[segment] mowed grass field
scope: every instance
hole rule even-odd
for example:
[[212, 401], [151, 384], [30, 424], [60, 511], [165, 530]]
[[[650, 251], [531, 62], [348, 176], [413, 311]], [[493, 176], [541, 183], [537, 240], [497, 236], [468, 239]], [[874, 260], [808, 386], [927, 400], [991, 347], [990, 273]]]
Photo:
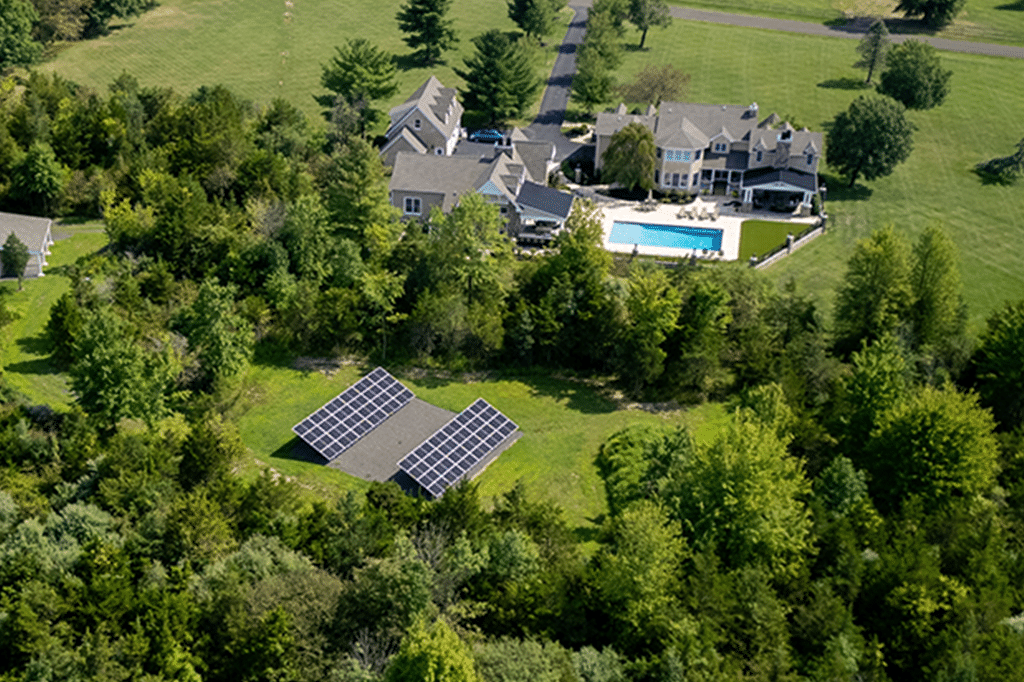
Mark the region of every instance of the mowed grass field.
[[99, 222], [77, 225], [54, 225], [52, 231], [56, 240], [47, 259], [48, 265], [43, 271], [51, 273], [41, 278], [25, 279], [22, 292], [17, 291], [16, 280], [5, 279], [0, 285], [10, 292], [5, 303], [18, 317], [0, 332], [0, 370], [5, 381], [13, 388], [28, 396], [33, 402], [47, 404], [58, 409], [67, 406], [71, 399], [63, 367], [55, 367], [50, 361], [43, 336], [52, 304], [70, 287], [68, 278], [54, 272], [54, 268], [73, 263], [80, 257], [95, 252], [107, 244], [107, 238]]
[[[903, 20], [903, 13], [894, 11], [899, 0], [672, 0], [670, 4], [724, 12], [765, 16], [818, 23], [838, 21], [853, 17], [882, 17], [895, 20]], [[1024, 4], [1018, 0], [970, 0], [952, 24], [939, 31], [934, 32], [913, 24], [903, 24], [901, 30], [908, 31], [914, 28], [935, 36], [948, 39], [1017, 44], [1024, 44]]]
[[[519, 425], [524, 435], [479, 476], [481, 496], [488, 502], [512, 488], [522, 478], [532, 495], [559, 503], [573, 526], [587, 528], [606, 511], [603, 487], [592, 462], [601, 443], [614, 432], [630, 424], [686, 424], [700, 440], [710, 441], [728, 417], [720, 404], [710, 404], [691, 409], [654, 414], [637, 408], [622, 409], [585, 384], [553, 378], [533, 377], [471, 381], [462, 379], [410, 378], [399, 368], [388, 368], [421, 399], [457, 413], [482, 396]], [[242, 475], [253, 476], [267, 466], [307, 489], [331, 498], [349, 490], [364, 491], [368, 483], [329, 467], [292, 458], [290, 454], [295, 438], [290, 428], [357, 380], [369, 368], [344, 367], [334, 374], [267, 365], [253, 367], [247, 378], [248, 387], [233, 414], [244, 440], [253, 453], [252, 460], [241, 465]]]
[[796, 235], [802, 226], [795, 226], [787, 223], [763, 220], [747, 220], [742, 223], [741, 230], [738, 260], [741, 264], [746, 263], [752, 255], [763, 257], [784, 243], [788, 234]]
[[[833, 294], [856, 242], [875, 229], [892, 223], [911, 240], [926, 226], [937, 224], [944, 228], [959, 247], [965, 294], [973, 331], [980, 331], [984, 318], [1004, 302], [1024, 297], [1024, 182], [1009, 187], [982, 184], [972, 170], [977, 162], [1009, 154], [1024, 134], [1020, 113], [1024, 108], [1024, 61], [941, 52], [943, 64], [954, 71], [950, 94], [942, 107], [907, 114], [917, 127], [911, 157], [888, 177], [868, 182], [860, 180], [852, 190], [825, 164], [822, 176], [828, 187], [826, 210], [829, 215], [829, 232], [795, 254], [764, 271], [764, 275], [782, 283], [794, 278], [799, 289], [815, 294], [829, 315]], [[652, 29], [648, 36], [649, 49], [627, 51], [624, 64], [617, 73], [621, 82], [630, 79], [646, 64], [673, 64], [692, 76], [685, 100], [712, 103], [748, 104], [757, 101], [762, 117], [773, 111], [797, 124], [824, 131], [836, 114], [867, 90], [845, 89], [847, 81], [863, 80], [863, 72], [853, 69], [857, 42], [677, 21], [667, 30]], [[638, 43], [638, 33], [626, 36], [626, 43]]]
[[[395, 16], [403, 0], [293, 0], [286, 5], [285, 0], [161, 0], [158, 6], [115, 30], [108, 36], [69, 45], [53, 59], [38, 67], [104, 92], [110, 82], [124, 72], [134, 75], [143, 86], [168, 86], [185, 95], [201, 86], [222, 84], [259, 105], [281, 97], [302, 108], [308, 115], [319, 116], [320, 109], [312, 96], [327, 93], [319, 84], [323, 66], [335, 55], [335, 47], [352, 38], [362, 38], [399, 56], [398, 92], [389, 102], [380, 104], [385, 110], [405, 100], [432, 73], [448, 86], [463, 88], [465, 83], [454, 74], [453, 67], [464, 68], [463, 59], [476, 51], [471, 38], [493, 28], [515, 32], [516, 26], [507, 16], [505, 2], [493, 0], [457, 0], [450, 11], [460, 41], [456, 49], [444, 54], [445, 63], [428, 69], [414, 66], [404, 57], [412, 53], [402, 40]], [[547, 79], [572, 11], [564, 10], [560, 27], [547, 39], [548, 44], [537, 60], [537, 73]]]

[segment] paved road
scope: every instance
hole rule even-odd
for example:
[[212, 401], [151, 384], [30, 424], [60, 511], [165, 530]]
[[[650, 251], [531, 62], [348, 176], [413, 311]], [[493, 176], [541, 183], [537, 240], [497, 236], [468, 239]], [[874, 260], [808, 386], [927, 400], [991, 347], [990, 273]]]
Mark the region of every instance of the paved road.
[[[546, 88], [538, 115], [526, 131], [531, 138], [550, 140], [556, 145], [558, 160], [565, 159], [577, 151], [582, 145], [570, 141], [561, 134], [561, 128], [569, 98], [572, 78], [575, 73], [576, 52], [582, 43], [588, 11], [593, 0], [576, 0], [570, 5], [575, 13], [562, 43]], [[861, 39], [873, 20], [869, 18], [859, 18], [841, 26], [828, 26], [821, 24], [670, 6], [672, 17], [683, 20], [779, 31], [834, 38]], [[930, 43], [939, 50], [1020, 59], [1024, 59], [1024, 48], [997, 44], [950, 40], [925, 35], [899, 33], [898, 28], [892, 27], [891, 40], [897, 43], [913, 38]]]
[[583, 40], [590, 1], [585, 6], [573, 4], [574, 15], [561, 46], [545, 90], [538, 115], [526, 131], [530, 139], [543, 139], [555, 142], [558, 160], [566, 158], [575, 152], [581, 145], [572, 142], [561, 134], [561, 128], [569, 98], [572, 78], [576, 70], [576, 53]]
[[[684, 20], [781, 31], [834, 38], [860, 39], [874, 20], [870, 18], [860, 18], [841, 26], [827, 26], [822, 24], [702, 10], [676, 6], [670, 6], [672, 17]], [[892, 42], [899, 43], [912, 38], [927, 42], [940, 50], [973, 54], [1024, 59], [1024, 48], [1013, 46], [976, 42], [951, 40], [924, 35], [900, 33], [897, 27], [890, 26]]]

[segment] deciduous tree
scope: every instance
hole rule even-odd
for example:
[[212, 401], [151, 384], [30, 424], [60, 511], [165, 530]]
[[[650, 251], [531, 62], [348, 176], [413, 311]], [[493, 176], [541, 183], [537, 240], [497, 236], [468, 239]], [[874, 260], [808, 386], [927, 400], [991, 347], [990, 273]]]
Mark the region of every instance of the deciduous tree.
[[978, 389], [985, 405], [991, 408], [1004, 429], [1010, 430], [1024, 423], [1024, 333], [1024, 300], [1008, 303], [988, 317], [987, 327], [981, 338], [980, 346], [974, 358]]
[[508, 16], [529, 37], [541, 38], [551, 33], [554, 27], [556, 13], [566, 4], [560, 0], [507, 0]]
[[856, 49], [861, 58], [854, 64], [854, 68], [868, 69], [865, 83], [870, 83], [875, 69], [883, 65], [891, 46], [888, 30], [885, 23], [882, 19], [877, 19], [871, 25], [868, 31], [859, 43]]
[[648, 30], [652, 27], [668, 27], [671, 23], [671, 17], [666, 0], [630, 0], [628, 19], [642, 33], [639, 48], [643, 48]]
[[684, 95], [690, 80], [690, 75], [683, 72], [671, 64], [656, 66], [649, 64], [637, 73], [633, 81], [620, 86], [619, 93], [623, 100], [627, 102], [642, 102], [656, 105], [661, 102], [681, 99]]
[[336, 54], [328, 64], [322, 66], [321, 85], [334, 94], [316, 97], [317, 102], [330, 111], [335, 105], [338, 97], [351, 107], [363, 105], [360, 112], [362, 130], [374, 126], [383, 114], [371, 106], [374, 102], [387, 99], [397, 92], [398, 85], [395, 79], [397, 71], [393, 55], [377, 47], [364, 38], [349, 39], [344, 45], [336, 47]]
[[909, 109], [929, 109], [942, 104], [949, 91], [949, 82], [953, 71], [943, 69], [937, 50], [929, 44], [915, 40], [909, 40], [893, 48], [886, 58], [886, 67], [880, 77], [879, 92], [891, 96]]
[[911, 279], [910, 249], [905, 239], [890, 226], [882, 230], [877, 230], [868, 238], [858, 242], [848, 263], [846, 273], [836, 295], [835, 326], [838, 347], [847, 353], [861, 346], [862, 341], [873, 341], [888, 333], [895, 333], [908, 317], [913, 299]]
[[423, 66], [430, 66], [439, 62], [442, 53], [452, 48], [458, 42], [453, 26], [455, 22], [447, 16], [452, 0], [409, 0], [400, 9], [396, 16], [400, 30], [407, 34], [403, 39], [410, 48], [417, 51], [416, 55]]
[[929, 26], [933, 28], [942, 28], [951, 23], [964, 7], [966, 0], [901, 0], [895, 10], [904, 12], [906, 17], [919, 17]]
[[914, 246], [911, 276], [912, 293], [914, 301], [910, 319], [915, 346], [938, 346], [963, 335], [966, 323], [965, 306], [962, 298], [961, 281], [956, 248], [949, 236], [940, 228], [933, 226], [925, 229]]
[[254, 333], [251, 324], [235, 311], [235, 285], [221, 286], [213, 280], [206, 280], [200, 288], [198, 297], [192, 307], [182, 313], [179, 324], [189, 340], [189, 349], [196, 353], [203, 379], [207, 384], [236, 377], [246, 369], [251, 358], [254, 342]]
[[865, 467], [871, 475], [870, 487], [875, 501], [883, 509], [896, 510], [912, 495], [920, 497], [925, 505], [945, 505], [957, 499], [985, 493], [994, 482], [998, 464], [998, 444], [993, 434], [995, 423], [989, 411], [979, 406], [977, 396], [957, 392], [954, 388], [940, 389], [924, 387], [919, 393], [882, 416], [866, 447]]
[[850, 188], [854, 185], [859, 176], [871, 180], [888, 175], [909, 156], [913, 145], [913, 125], [904, 117], [904, 106], [888, 98], [862, 96], [852, 102], [848, 110], [837, 115], [827, 136], [828, 164], [850, 177]]
[[611, 99], [614, 86], [614, 78], [606, 65], [605, 61], [597, 50], [591, 48], [588, 44], [584, 44], [577, 56], [577, 70], [572, 82], [572, 97], [581, 104], [588, 113]]
[[0, 269], [5, 277], [16, 277], [18, 281], [18, 289], [22, 291], [23, 279], [30, 255], [27, 247], [12, 230], [6, 239], [0, 252]]
[[627, 189], [632, 190], [638, 187], [649, 192], [654, 188], [655, 145], [653, 133], [646, 127], [638, 123], [631, 123], [612, 135], [608, 148], [603, 153], [602, 179], [606, 182], [616, 182]]
[[470, 648], [443, 621], [439, 620], [428, 627], [421, 621], [409, 632], [399, 651], [390, 662], [384, 677], [385, 682], [407, 682], [413, 680], [425, 682], [479, 682]]
[[522, 41], [514, 41], [507, 35], [495, 29], [477, 36], [473, 40], [477, 52], [465, 59], [465, 70], [455, 69], [456, 73], [466, 81], [465, 105], [467, 109], [483, 114], [493, 125], [523, 116], [540, 91], [541, 80], [534, 71], [528, 46]]
[[38, 21], [39, 17], [32, 3], [27, 0], [0, 0], [0, 69], [16, 66], [27, 66], [38, 60], [42, 53], [42, 46], [33, 39], [33, 25]]

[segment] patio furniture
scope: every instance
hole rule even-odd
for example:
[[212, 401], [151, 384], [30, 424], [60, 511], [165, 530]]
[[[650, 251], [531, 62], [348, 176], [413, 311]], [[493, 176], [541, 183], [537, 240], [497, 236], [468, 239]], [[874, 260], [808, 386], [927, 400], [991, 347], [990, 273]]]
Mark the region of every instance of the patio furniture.
[[713, 205], [710, 215], [711, 220], [717, 220], [719, 216], [719, 207], [717, 203]]
[[702, 205], [700, 208], [700, 211], [698, 215], [698, 219], [702, 220], [709, 219], [709, 214], [706, 206]]

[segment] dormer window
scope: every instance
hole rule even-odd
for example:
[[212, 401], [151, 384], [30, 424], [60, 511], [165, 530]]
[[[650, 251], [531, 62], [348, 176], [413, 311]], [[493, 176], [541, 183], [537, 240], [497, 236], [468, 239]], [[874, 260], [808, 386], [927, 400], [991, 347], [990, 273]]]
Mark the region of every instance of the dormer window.
[[814, 154], [812, 153], [807, 153], [806, 156], [806, 161], [808, 165], [812, 165], [814, 161]]
[[756, 152], [755, 161], [759, 163], [763, 161], [763, 151], [759, 150]]
[[420, 130], [421, 128], [421, 119], [416, 118], [413, 123], [413, 128], [416, 130]]
[[436, 149], [435, 147], [435, 155], [439, 156], [443, 155], [444, 151], [441, 147], [437, 147]]
[[789, 130], [784, 130], [778, 138], [782, 141], [789, 141], [791, 138], [791, 131]]
[[714, 153], [725, 153], [727, 150], [727, 143], [723, 142], [714, 142]]

